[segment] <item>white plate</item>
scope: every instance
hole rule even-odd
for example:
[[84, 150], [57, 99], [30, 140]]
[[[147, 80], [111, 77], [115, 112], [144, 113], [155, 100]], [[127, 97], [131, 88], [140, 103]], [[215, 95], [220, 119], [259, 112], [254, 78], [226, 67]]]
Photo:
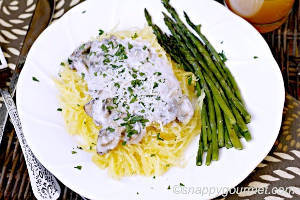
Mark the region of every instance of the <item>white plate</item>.
[[[203, 31], [208, 38], [219, 51], [224, 50], [228, 59], [227, 64], [236, 78], [247, 106], [254, 119], [249, 126], [253, 138], [252, 142], [247, 143], [243, 140], [244, 150], [224, 149], [220, 150], [220, 157], [218, 162], [214, 162], [209, 166], [196, 167], [195, 162], [198, 138], [192, 143], [186, 153], [187, 164], [186, 168], [172, 168], [164, 175], [155, 179], [151, 177], [133, 176], [118, 181], [110, 178], [105, 170], [101, 170], [92, 163], [90, 154], [82, 151], [72, 156], [71, 149], [76, 146], [76, 139], [67, 133], [61, 113], [56, 111], [59, 106], [58, 93], [52, 79], [57, 76], [60, 62], [66, 59], [77, 46], [97, 35], [99, 27], [107, 32], [118, 24], [118, 29], [129, 29], [133, 27], [143, 27], [146, 23], [144, 16], [144, 10], [146, 6], [153, 17], [154, 22], [165, 29], [160, 11], [164, 9], [159, 0], [154, 1], [148, 0], [100, 0], [88, 0], [70, 11], [43, 32], [32, 47], [20, 77], [17, 92], [17, 105], [26, 138], [32, 150], [41, 163], [69, 188], [88, 198], [100, 200], [139, 199], [203, 199], [212, 198], [218, 195], [217, 190], [221, 193], [235, 186], [248, 176], [256, 166], [260, 163], [270, 150], [279, 132], [284, 101], [284, 86], [280, 71], [266, 43], [258, 32], [244, 20], [236, 16], [215, 1], [193, 0], [171, 1], [181, 14], [184, 8], [195, 23], [202, 23]], [[194, 187], [196, 193], [196, 189], [203, 188], [202, 194], [192, 194], [191, 188], [189, 194], [178, 194], [172, 190], [181, 182], [187, 187]], [[33, 76], [37, 77], [41, 82], [32, 81]], [[82, 170], [73, 169], [78, 165], [82, 165]], [[205, 191], [210, 189], [210, 195]], [[166, 189], [170, 184], [171, 190]], [[186, 193], [182, 189], [179, 193]], [[253, 59], [255, 55], [259, 59]]]

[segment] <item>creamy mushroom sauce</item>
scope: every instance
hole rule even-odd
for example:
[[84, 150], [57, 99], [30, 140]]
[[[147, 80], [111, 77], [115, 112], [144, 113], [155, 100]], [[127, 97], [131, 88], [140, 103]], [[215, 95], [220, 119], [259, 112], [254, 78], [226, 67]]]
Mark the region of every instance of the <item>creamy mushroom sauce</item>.
[[103, 126], [98, 135], [97, 152], [102, 155], [106, 153], [117, 146], [121, 140], [125, 144], [134, 144], [140, 142], [146, 132], [146, 126], [155, 121], [163, 126], [177, 119], [183, 123], [187, 123], [193, 115], [194, 111], [193, 107], [189, 99], [182, 93], [179, 82], [178, 82], [167, 59], [159, 55], [149, 43], [139, 38], [136, 39], [132, 38], [120, 39], [112, 35], [110, 38], [100, 41], [96, 40], [85, 43], [75, 50], [69, 58], [70, 68], [76, 70], [82, 77], [87, 82], [89, 93], [92, 97], [91, 101], [85, 105], [84, 109], [89, 116], [92, 117], [96, 125]]

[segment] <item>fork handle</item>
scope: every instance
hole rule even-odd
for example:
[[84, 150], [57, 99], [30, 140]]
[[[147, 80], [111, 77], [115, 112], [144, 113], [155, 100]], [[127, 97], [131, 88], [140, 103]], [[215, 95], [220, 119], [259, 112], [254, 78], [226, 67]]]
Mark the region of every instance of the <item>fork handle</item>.
[[59, 198], [61, 190], [59, 185], [56, 179], [37, 159], [32, 152], [27, 143], [23, 133], [21, 124], [15, 104], [12, 98], [8, 92], [0, 89], [0, 93], [1, 93], [3, 98], [9, 114], [20, 144], [26, 163], [30, 179], [33, 192], [35, 196], [38, 200], [55, 200]]

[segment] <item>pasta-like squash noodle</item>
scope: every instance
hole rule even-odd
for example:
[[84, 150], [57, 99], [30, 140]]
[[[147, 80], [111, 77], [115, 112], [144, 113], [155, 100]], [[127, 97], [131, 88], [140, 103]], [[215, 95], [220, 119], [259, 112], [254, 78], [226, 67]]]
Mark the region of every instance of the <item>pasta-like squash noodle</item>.
[[[149, 42], [156, 50], [159, 55], [168, 59], [173, 69], [175, 75], [180, 83], [183, 93], [189, 97], [195, 108], [195, 114], [188, 124], [183, 124], [175, 121], [168, 124], [161, 129], [158, 124], [154, 124], [146, 128], [146, 134], [139, 144], [123, 145], [121, 143], [113, 150], [103, 155], [97, 155], [95, 146], [97, 139], [98, 133], [101, 127], [97, 127], [89, 116], [85, 113], [83, 106], [92, 98], [87, 94], [88, 88], [84, 80], [74, 71], [70, 70], [66, 63], [60, 73], [60, 78], [55, 81], [59, 90], [59, 95], [63, 110], [63, 116], [65, 120], [66, 128], [69, 133], [73, 135], [80, 135], [84, 140], [86, 144], [81, 144], [84, 150], [94, 153], [92, 159], [95, 164], [102, 169], [107, 168], [110, 175], [115, 178], [120, 178], [125, 176], [138, 175], [150, 176], [157, 175], [161, 175], [173, 166], [183, 166], [184, 161], [183, 154], [185, 150], [190, 143], [201, 131], [200, 109], [194, 89], [196, 79], [193, 74], [177, 67], [167, 55], [162, 47], [158, 43], [150, 27], [145, 27], [144, 29], [133, 31], [124, 31], [105, 34], [97, 39], [101, 40], [108, 37], [112, 34], [122, 39], [127, 37], [131, 37], [136, 33], [138, 37]], [[187, 81], [191, 79], [192, 77], [192, 81]]]

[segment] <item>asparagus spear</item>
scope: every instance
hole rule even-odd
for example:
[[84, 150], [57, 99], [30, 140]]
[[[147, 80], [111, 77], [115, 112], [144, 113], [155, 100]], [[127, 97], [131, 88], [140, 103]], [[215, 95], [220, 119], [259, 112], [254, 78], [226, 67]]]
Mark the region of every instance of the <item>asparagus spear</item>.
[[235, 148], [240, 150], [243, 149], [242, 145], [237, 135], [236, 134], [234, 129], [227, 118], [225, 118], [225, 122], [229, 137], [232, 144]]
[[187, 71], [192, 71], [192, 70], [187, 63], [187, 62], [182, 56], [178, 50], [178, 48], [174, 40], [176, 41], [172, 36], [168, 36], [156, 25], [152, 23], [152, 19], [149, 13], [145, 7], [144, 11], [146, 20], [149, 26], [151, 26], [154, 34], [155, 34], [159, 44], [162, 46], [171, 57], [171, 59], [182, 66]]
[[229, 138], [229, 134], [227, 129], [225, 125], [224, 129], [225, 143], [226, 148], [228, 149], [233, 147], [231, 142]]
[[238, 111], [233, 105], [232, 107], [231, 107], [236, 118], [238, 126], [239, 126], [242, 131], [243, 132], [247, 132], [248, 130], [248, 128], [244, 121], [244, 120]]
[[195, 25], [190, 19], [186, 12], [184, 12], [184, 15], [187, 22], [197, 33], [199, 36], [204, 42], [207, 47], [210, 51], [212, 55], [213, 55], [217, 62], [217, 65], [222, 73], [223, 70], [223, 76], [227, 75], [228, 78], [234, 90], [236, 95], [239, 99], [242, 103], [243, 102], [240, 91], [234, 78], [229, 70], [225, 65], [225, 64], [220, 56], [215, 49], [210, 43], [206, 37], [202, 34], [201, 29], [201, 25]]
[[208, 126], [207, 121], [207, 115], [206, 104], [203, 104], [201, 112], [201, 123], [202, 121], [201, 128], [202, 131], [201, 136], [202, 134], [203, 147], [204, 151], [207, 151], [208, 150], [208, 146], [207, 129]]
[[[208, 88], [205, 88], [205, 84], [201, 84], [201, 81], [204, 82], [206, 81], [208, 85], [211, 89], [213, 95], [216, 99], [218, 103], [223, 111], [228, 117], [230, 121], [230, 123], [235, 124], [236, 122], [235, 118], [230, 109], [222, 97], [219, 91], [216, 87], [215, 85], [207, 75], [200, 70], [201, 66], [200, 66], [195, 58], [190, 51], [190, 50], [182, 40], [180, 36], [181, 35], [178, 35], [173, 27], [172, 23], [173, 22], [168, 19], [170, 18], [164, 18], [165, 22], [165, 23], [171, 32], [174, 37], [177, 41], [181, 51], [184, 56], [185, 54], [186, 59], [190, 64], [193, 68], [195, 74], [200, 80], [201, 87], [203, 87], [206, 95], [210, 95], [209, 92]], [[205, 74], [205, 78], [204, 80], [204, 75], [202, 74]]]
[[[214, 63], [209, 54], [196, 36], [190, 32], [181, 20], [178, 15], [175, 9], [169, 4], [168, 0], [163, 0], [163, 5], [177, 22], [178, 24], [178, 28], [174, 22], [174, 27], [179, 33], [182, 32], [181, 35], [185, 37], [185, 35], [191, 39], [195, 46], [198, 50], [203, 56], [206, 62], [212, 71], [220, 82], [220, 83], [224, 89], [227, 96], [234, 104], [241, 113], [246, 119], [250, 121], [251, 117], [250, 115], [244, 106], [240, 101], [235, 95], [234, 93], [228, 85], [222, 75], [217, 68]], [[164, 14], [166, 19], [168, 16]], [[191, 51], [195, 50], [191, 47]], [[194, 55], [198, 58], [199, 56]], [[169, 21], [171, 22], [170, 18]]]
[[204, 135], [200, 134], [199, 143], [198, 151], [197, 153], [196, 160], [196, 164], [197, 166], [201, 166], [202, 165], [203, 155], [204, 151], [203, 153], [203, 149], [202, 136]]
[[214, 100], [216, 115], [217, 123], [217, 127], [218, 133], [217, 131], [218, 135], [217, 133], [218, 139], [218, 145], [219, 147], [223, 147], [224, 145], [224, 126], [223, 122], [224, 123], [222, 114], [219, 106], [217, 102], [215, 101]]
[[209, 145], [206, 157], [206, 165], [209, 166], [211, 162], [212, 156], [212, 144], [209, 144]]
[[245, 141], [250, 141], [252, 139], [251, 135], [249, 131], [244, 132], [242, 133], [243, 137], [247, 140]]

